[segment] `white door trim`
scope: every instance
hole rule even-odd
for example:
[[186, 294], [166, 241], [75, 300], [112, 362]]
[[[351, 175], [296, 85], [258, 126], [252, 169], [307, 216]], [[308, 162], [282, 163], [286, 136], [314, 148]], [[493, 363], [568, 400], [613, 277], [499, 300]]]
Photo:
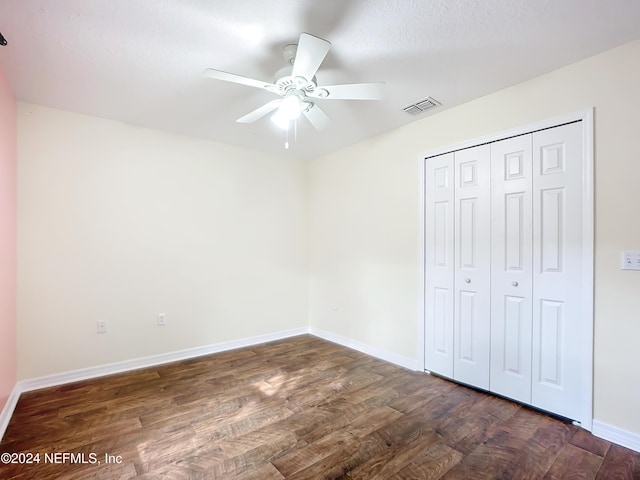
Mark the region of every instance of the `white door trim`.
[[585, 316], [591, 321], [586, 322], [589, 327], [584, 330], [579, 341], [586, 370], [583, 395], [586, 399], [584, 417], [579, 419], [583, 428], [591, 431], [593, 423], [593, 356], [594, 300], [594, 119], [593, 107], [582, 110], [458, 143], [423, 152], [418, 155], [420, 178], [419, 237], [418, 268], [418, 284], [419, 288], [418, 305], [418, 358], [424, 369], [425, 361], [425, 199], [425, 160], [431, 157], [474, 146], [553, 127], [581, 120], [583, 144], [583, 177], [582, 181], [584, 206], [583, 213], [583, 246], [582, 269], [584, 273], [581, 285]]

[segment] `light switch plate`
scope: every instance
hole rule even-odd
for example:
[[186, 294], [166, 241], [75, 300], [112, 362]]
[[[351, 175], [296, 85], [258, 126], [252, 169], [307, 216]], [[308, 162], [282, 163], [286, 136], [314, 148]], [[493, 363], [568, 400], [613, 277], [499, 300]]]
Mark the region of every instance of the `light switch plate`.
[[622, 254], [622, 263], [621, 268], [624, 270], [636, 270], [640, 271], [640, 252], [636, 251], [623, 251]]

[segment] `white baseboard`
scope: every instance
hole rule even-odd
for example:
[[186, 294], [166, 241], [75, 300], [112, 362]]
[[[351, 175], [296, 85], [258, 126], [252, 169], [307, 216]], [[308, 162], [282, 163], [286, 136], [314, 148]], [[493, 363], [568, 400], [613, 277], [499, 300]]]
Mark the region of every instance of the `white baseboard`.
[[15, 390], [19, 393], [36, 390], [99, 377], [197, 357], [245, 347], [305, 334], [311, 334], [323, 339], [351, 348], [395, 364], [414, 370], [420, 370], [417, 361], [409, 358], [338, 335], [321, 329], [304, 327], [240, 339], [144, 357], [75, 370], [18, 381]]
[[308, 328], [301, 328], [261, 335], [192, 348], [150, 356], [81, 369], [25, 380], [17, 382], [21, 393], [64, 384], [153, 366], [197, 357], [250, 346], [291, 337], [308, 333]]
[[0, 413], [0, 441], [1, 441], [7, 428], [16, 406], [18, 402], [20, 396], [20, 392], [18, 384], [16, 384], [13, 389], [6, 402], [5, 405]]
[[640, 453], [640, 434], [634, 433], [606, 423], [596, 420], [593, 421], [592, 431], [593, 435], [625, 447]]
[[320, 338], [361, 352], [408, 369], [416, 371], [422, 371], [418, 359], [413, 359], [354, 340], [314, 327], [309, 327], [310, 334]]

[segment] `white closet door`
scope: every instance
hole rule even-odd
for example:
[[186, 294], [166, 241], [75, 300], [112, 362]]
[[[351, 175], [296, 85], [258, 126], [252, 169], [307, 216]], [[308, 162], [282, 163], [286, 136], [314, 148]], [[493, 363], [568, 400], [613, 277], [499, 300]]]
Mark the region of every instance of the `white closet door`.
[[454, 379], [484, 389], [489, 389], [490, 337], [490, 148], [488, 144], [455, 152], [455, 210], [454, 243], [455, 247], [454, 334]]
[[425, 369], [452, 378], [453, 378], [453, 314], [454, 260], [453, 240], [454, 222], [454, 153], [426, 159], [425, 170], [425, 305]]
[[532, 134], [499, 141], [491, 145], [492, 200], [491, 301], [491, 365], [490, 386], [492, 391], [525, 403], [531, 403], [532, 305]]
[[587, 366], [580, 363], [583, 358], [580, 330], [585, 326], [581, 306], [582, 264], [583, 243], [582, 236], [583, 201], [582, 182], [582, 128], [580, 122], [533, 133], [533, 197], [533, 236], [534, 240], [533, 267], [533, 367], [532, 405], [571, 418], [576, 418], [576, 412], [580, 412], [583, 404], [588, 401], [582, 394], [582, 369]]

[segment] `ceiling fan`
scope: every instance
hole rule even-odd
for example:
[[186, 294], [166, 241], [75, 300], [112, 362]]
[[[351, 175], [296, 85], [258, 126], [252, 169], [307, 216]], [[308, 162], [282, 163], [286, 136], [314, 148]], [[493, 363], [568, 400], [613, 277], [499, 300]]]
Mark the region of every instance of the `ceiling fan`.
[[332, 124], [330, 117], [314, 102], [319, 99], [334, 100], [377, 100], [383, 98], [385, 83], [381, 82], [318, 86], [315, 75], [330, 48], [331, 42], [302, 32], [297, 45], [288, 45], [283, 48], [285, 59], [289, 65], [279, 70], [275, 75], [275, 79], [272, 83], [254, 79], [210, 68], [203, 72], [204, 77], [235, 83], [266, 90], [283, 98], [273, 100], [236, 120], [240, 123], [252, 123], [273, 111], [278, 110], [271, 118], [276, 125], [286, 130], [301, 114], [306, 117], [316, 130], [323, 130]]

